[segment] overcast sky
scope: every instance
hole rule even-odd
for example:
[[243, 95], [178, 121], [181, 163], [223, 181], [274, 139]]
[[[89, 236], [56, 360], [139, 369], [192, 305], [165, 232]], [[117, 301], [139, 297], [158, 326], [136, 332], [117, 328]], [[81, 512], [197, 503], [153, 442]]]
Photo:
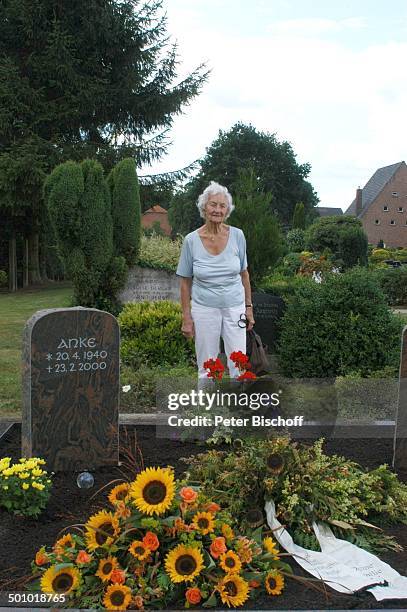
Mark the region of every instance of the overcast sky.
[[172, 145], [167, 156], [158, 164], [142, 170], [142, 174], [168, 171], [178, 169], [203, 156], [220, 129], [227, 130], [238, 121], [250, 123], [259, 130], [275, 133], [280, 140], [288, 140], [292, 145], [299, 163], [309, 162], [312, 167], [310, 179], [321, 201], [320, 205], [347, 208], [358, 185], [363, 186], [377, 168], [406, 159], [407, 65], [407, 0], [225, 0], [164, 0], [168, 19], [168, 32], [178, 43], [181, 63], [179, 69], [180, 77], [204, 60], [212, 72], [202, 92], [175, 122], [171, 134]]

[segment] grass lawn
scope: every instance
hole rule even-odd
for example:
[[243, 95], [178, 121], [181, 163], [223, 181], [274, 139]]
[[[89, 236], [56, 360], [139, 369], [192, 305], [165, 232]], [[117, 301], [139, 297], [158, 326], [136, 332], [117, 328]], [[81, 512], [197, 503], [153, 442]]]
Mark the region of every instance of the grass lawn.
[[38, 288], [20, 290], [15, 293], [0, 293], [0, 419], [21, 413], [21, 372], [22, 334], [25, 323], [35, 312], [42, 309], [64, 307], [69, 306], [72, 293], [72, 287], [66, 283], [55, 283], [55, 285]]

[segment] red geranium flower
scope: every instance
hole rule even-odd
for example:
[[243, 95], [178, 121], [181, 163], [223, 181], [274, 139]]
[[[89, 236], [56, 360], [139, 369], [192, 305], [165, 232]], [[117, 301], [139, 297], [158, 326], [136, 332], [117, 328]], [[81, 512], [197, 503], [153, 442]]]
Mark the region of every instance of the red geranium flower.
[[257, 378], [256, 374], [250, 371], [245, 371], [245, 372], [238, 376], [237, 379], [238, 380], [240, 381], [245, 380], [253, 380], [257, 379]]
[[212, 358], [204, 362], [203, 366], [205, 369], [209, 369], [207, 376], [216, 380], [221, 380], [225, 369], [220, 359], [218, 358], [214, 359]]

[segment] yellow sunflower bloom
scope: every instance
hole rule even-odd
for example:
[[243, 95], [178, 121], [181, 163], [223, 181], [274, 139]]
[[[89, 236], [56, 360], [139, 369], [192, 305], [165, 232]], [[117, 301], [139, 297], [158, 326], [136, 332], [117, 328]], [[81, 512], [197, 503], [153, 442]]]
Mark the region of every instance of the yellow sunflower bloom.
[[192, 522], [193, 527], [203, 535], [213, 532], [215, 527], [215, 522], [213, 516], [210, 512], [199, 512], [194, 515]]
[[165, 569], [173, 583], [187, 582], [192, 581], [201, 571], [204, 567], [203, 557], [199, 549], [197, 548], [180, 544], [167, 554], [165, 561]]
[[111, 575], [114, 569], [118, 567], [118, 560], [113, 556], [109, 556], [105, 558], [100, 560], [97, 572], [94, 574], [97, 576], [104, 582], [110, 580]]
[[284, 578], [277, 570], [271, 570], [267, 575], [265, 579], [265, 587], [268, 594], [273, 595], [279, 595], [282, 593], [284, 586]]
[[87, 543], [87, 548], [92, 551], [100, 547], [111, 545], [120, 531], [118, 518], [113, 516], [110, 512], [102, 511], [90, 517], [90, 518], [85, 525], [86, 528], [85, 539]]
[[56, 594], [64, 594], [66, 595], [70, 593], [78, 587], [80, 580], [80, 572], [75, 567], [64, 567], [63, 569], [57, 570], [55, 565], [48, 568], [44, 573], [41, 579], [41, 588], [42, 592]]
[[106, 590], [105, 595], [103, 599], [103, 603], [104, 607], [108, 610], [120, 610], [127, 609], [130, 604], [132, 595], [131, 594], [131, 589], [127, 586], [116, 584], [114, 584], [109, 586]]
[[174, 475], [170, 470], [161, 468], [148, 468], [137, 476], [136, 480], [131, 485], [130, 490], [130, 494], [134, 501], [134, 503], [140, 512], [149, 515], [161, 515], [170, 507], [175, 495], [175, 490]]
[[128, 483], [123, 483], [116, 486], [111, 490], [109, 494], [108, 499], [113, 506], [120, 502], [122, 502], [128, 498], [130, 486]]
[[220, 593], [221, 601], [229, 607], [237, 607], [243, 605], [249, 597], [250, 588], [248, 583], [237, 574], [227, 574], [223, 579], [218, 582], [217, 589]]
[[237, 554], [230, 550], [229, 552], [223, 553], [220, 557], [220, 567], [227, 573], [237, 573], [241, 570], [242, 564]]
[[69, 533], [60, 538], [55, 542], [54, 549], [54, 553], [58, 556], [64, 554], [68, 548], [75, 548], [75, 543], [71, 534]]
[[136, 541], [133, 541], [128, 550], [131, 554], [133, 556], [137, 559], [141, 561], [145, 560], [149, 555], [152, 551], [141, 541]]
[[274, 559], [278, 559], [279, 557], [279, 552], [275, 542], [271, 537], [266, 537], [263, 541], [263, 545], [266, 550], [269, 554], [273, 555]]

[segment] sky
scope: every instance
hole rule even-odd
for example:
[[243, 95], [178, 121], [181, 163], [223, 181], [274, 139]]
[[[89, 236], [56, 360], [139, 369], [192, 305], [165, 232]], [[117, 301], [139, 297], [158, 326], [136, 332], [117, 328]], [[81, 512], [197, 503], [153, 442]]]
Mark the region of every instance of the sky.
[[321, 206], [341, 207], [344, 211], [354, 198], [356, 188], [365, 184], [376, 169], [406, 159], [407, 63], [407, 4], [406, 0], [225, 0], [164, 0], [169, 36], [178, 43], [179, 59], [178, 73], [181, 78], [204, 61], [211, 72], [203, 90], [174, 122], [170, 135], [171, 145], [161, 162], [142, 168], [141, 174], [151, 174], [181, 169], [202, 156], [221, 130], [228, 130], [238, 121], [252, 124], [256, 129], [276, 134], [277, 138], [291, 143], [299, 163], [310, 162], [312, 169], [308, 178], [317, 192]]

